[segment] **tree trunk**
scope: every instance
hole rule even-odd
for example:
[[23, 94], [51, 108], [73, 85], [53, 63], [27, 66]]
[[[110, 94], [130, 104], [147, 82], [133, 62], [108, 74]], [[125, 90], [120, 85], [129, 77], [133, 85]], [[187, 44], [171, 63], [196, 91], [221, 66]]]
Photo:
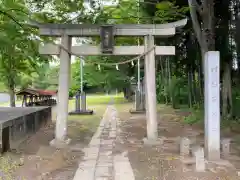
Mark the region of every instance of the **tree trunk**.
[[168, 72], [167, 74], [166, 66], [164, 66], [164, 61], [163, 57], [161, 57], [160, 61], [160, 65], [161, 71], [160, 69], [161, 75], [161, 83], [162, 83], [161, 87], [163, 87], [165, 93], [164, 94], [165, 99], [165, 103], [168, 104], [168, 100], [167, 93], [166, 94], [167, 90], [166, 88], [167, 84], [167, 80], [168, 82], [167, 76]]
[[168, 98], [169, 86], [168, 81], [169, 83], [168, 78], [168, 66], [166, 58], [164, 59], [165, 61], [165, 71], [164, 80], [164, 84], [165, 92], [164, 90], [165, 94], [166, 104], [168, 104], [169, 103]]
[[[190, 9], [190, 13], [192, 21], [193, 28], [195, 32], [197, 39], [201, 49], [202, 63], [202, 64], [204, 68], [204, 63], [205, 53], [210, 50], [210, 51], [214, 51], [215, 49], [215, 40], [214, 21], [214, 4], [213, 0], [204, 1], [203, 0], [201, 5], [196, 2], [198, 1], [194, 0], [188, 0], [189, 7]], [[202, 21], [202, 22], [199, 21], [198, 14], [199, 14]]]
[[169, 90], [169, 94], [170, 102], [173, 103], [172, 90], [172, 81], [171, 68], [170, 61], [169, 57], [167, 57], [168, 69], [168, 80]]
[[239, 35], [240, 29], [240, 14], [238, 14], [239, 9], [237, 7], [235, 11], [236, 15], [235, 14], [236, 23], [236, 30], [235, 39], [236, 45], [237, 57], [238, 71], [239, 76], [240, 74], [240, 33]]
[[193, 91], [192, 89], [193, 93], [193, 97], [192, 95], [193, 99], [193, 103], [196, 104], [197, 102], [197, 98], [195, 97], [199, 96], [197, 93], [196, 77], [196, 74], [194, 73], [196, 73], [194, 69], [193, 70], [192, 74], [193, 86], [192, 87]]
[[197, 71], [198, 75], [198, 93], [196, 93], [200, 96], [198, 96], [198, 100], [196, 100], [200, 103], [203, 102], [204, 90], [204, 74], [202, 73], [203, 71], [203, 64], [202, 62], [201, 64], [202, 60], [200, 56], [200, 53], [197, 53], [198, 57], [197, 55], [197, 61], [198, 63], [196, 64], [199, 64]]
[[192, 107], [192, 80], [191, 71], [188, 71], [188, 104], [191, 109]]
[[224, 67], [223, 77], [222, 86], [222, 117], [227, 119], [232, 117], [232, 100], [231, 77], [231, 68], [230, 64], [226, 64]]
[[10, 107], [15, 107], [16, 106], [15, 103], [15, 94], [14, 87], [9, 87], [10, 103]]

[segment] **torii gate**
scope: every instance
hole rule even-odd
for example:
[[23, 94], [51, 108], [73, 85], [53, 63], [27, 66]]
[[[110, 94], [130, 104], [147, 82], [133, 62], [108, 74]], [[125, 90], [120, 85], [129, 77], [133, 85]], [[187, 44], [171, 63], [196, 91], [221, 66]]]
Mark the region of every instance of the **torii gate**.
[[[40, 35], [47, 36], [61, 37], [61, 47], [53, 44], [47, 44], [43, 46], [40, 46], [39, 51], [41, 54], [52, 55], [60, 55], [60, 67], [59, 78], [58, 97], [57, 114], [55, 138], [51, 143], [56, 145], [56, 146], [64, 144], [69, 141], [67, 137], [68, 100], [69, 96], [68, 96], [70, 76], [70, 68], [71, 54], [70, 53], [81, 56], [94, 55], [140, 55], [152, 48], [145, 56], [145, 80], [146, 94], [145, 99], [146, 105], [147, 127], [147, 139], [152, 142], [157, 141], [158, 137], [157, 124], [156, 91], [155, 55], [175, 55], [175, 46], [155, 46], [154, 37], [162, 37], [160, 38], [175, 36], [176, 28], [180, 28], [186, 25], [188, 19], [184, 19], [176, 22], [165, 24], [133, 24], [105, 26], [98, 25], [74, 24], [46, 24], [32, 23], [31, 25], [39, 28]], [[144, 37], [144, 46], [114, 46], [113, 42], [115, 36], [140, 37]], [[72, 37], [93, 37], [96, 36], [101, 36], [102, 40], [102, 46], [96, 46], [84, 45], [78, 46], [72, 46], [71, 41]]]

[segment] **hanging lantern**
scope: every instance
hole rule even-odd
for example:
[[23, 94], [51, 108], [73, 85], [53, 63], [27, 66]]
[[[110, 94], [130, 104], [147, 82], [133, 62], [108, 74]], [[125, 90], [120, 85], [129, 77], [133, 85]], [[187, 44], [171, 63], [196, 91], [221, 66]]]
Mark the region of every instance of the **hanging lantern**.
[[131, 62], [132, 68], [134, 66], [134, 62], [132, 60]]

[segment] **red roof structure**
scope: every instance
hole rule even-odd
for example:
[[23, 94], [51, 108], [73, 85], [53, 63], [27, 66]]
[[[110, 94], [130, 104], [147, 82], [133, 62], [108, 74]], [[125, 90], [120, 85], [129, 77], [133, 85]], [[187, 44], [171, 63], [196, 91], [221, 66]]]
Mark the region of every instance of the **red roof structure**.
[[15, 94], [18, 95], [27, 95], [42, 96], [53, 96], [57, 94], [57, 91], [51, 90], [43, 90], [39, 89], [25, 88], [27, 89], [20, 90], [20, 91]]
[[39, 94], [44, 95], [49, 95], [53, 96], [57, 94], [57, 91], [51, 90], [43, 90], [40, 89], [36, 90]]

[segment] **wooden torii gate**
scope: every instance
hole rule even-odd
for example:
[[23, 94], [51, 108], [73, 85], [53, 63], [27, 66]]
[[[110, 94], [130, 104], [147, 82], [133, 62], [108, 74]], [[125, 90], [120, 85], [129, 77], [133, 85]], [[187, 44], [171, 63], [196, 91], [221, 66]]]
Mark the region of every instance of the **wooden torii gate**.
[[[92, 55], [141, 55], [148, 51], [145, 55], [145, 80], [146, 94], [145, 99], [146, 105], [147, 127], [147, 139], [154, 143], [158, 139], [157, 124], [156, 91], [155, 62], [155, 55], [175, 55], [175, 46], [155, 46], [154, 37], [158, 37], [162, 38], [166, 37], [175, 36], [176, 28], [180, 28], [186, 25], [188, 19], [184, 19], [176, 22], [165, 24], [137, 24], [115, 25], [109, 25], [103, 26], [99, 25], [73, 24], [47, 24], [31, 23], [31, 25], [39, 28], [40, 35], [44, 36], [61, 37], [61, 45], [47, 44], [39, 47], [39, 51], [41, 54], [52, 55], [60, 55], [60, 61], [59, 83], [58, 92], [58, 99], [57, 114], [55, 138], [51, 143], [56, 145], [68, 142], [67, 137], [68, 98], [68, 93], [69, 89], [71, 56], [70, 52], [75, 55], [83, 56]], [[114, 36], [140, 37], [144, 37], [144, 45], [138, 46], [114, 46]], [[100, 36], [102, 42], [101, 46], [92, 46], [88, 45], [72, 46], [71, 37], [93, 37], [95, 36]]]

